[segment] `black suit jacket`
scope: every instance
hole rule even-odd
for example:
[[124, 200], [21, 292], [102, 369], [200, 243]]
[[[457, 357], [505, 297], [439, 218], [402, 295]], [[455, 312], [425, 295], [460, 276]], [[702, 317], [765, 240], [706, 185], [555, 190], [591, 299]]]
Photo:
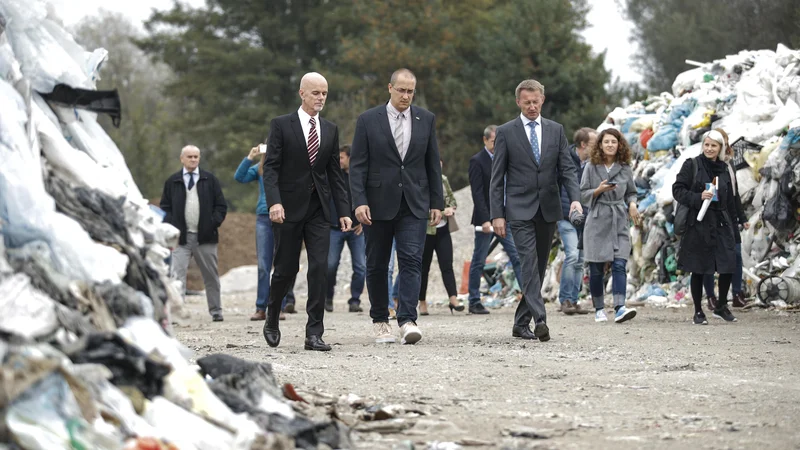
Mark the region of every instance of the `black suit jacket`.
[[430, 209], [444, 209], [443, 189], [438, 147], [435, 131], [435, 116], [427, 110], [411, 105], [410, 110], [411, 138], [405, 160], [401, 159], [391, 131], [385, 103], [361, 114], [358, 119], [351, 149], [350, 172], [350, 185], [354, 209], [363, 205], [369, 205], [372, 220], [391, 220], [396, 217], [404, 196], [413, 215], [419, 219], [428, 218]]
[[469, 180], [472, 194], [473, 206], [472, 225], [480, 226], [486, 222], [491, 221], [489, 205], [490, 205], [489, 194], [489, 189], [491, 177], [492, 159], [485, 148], [470, 158], [469, 165]]
[[[218, 243], [218, 229], [226, 218], [227, 206], [219, 181], [212, 173], [200, 169], [197, 183], [193, 189], [197, 189], [199, 203], [198, 244]], [[160, 203], [160, 208], [167, 213], [164, 220], [180, 230], [179, 245], [186, 245], [187, 228], [185, 218], [186, 190], [183, 177], [183, 169], [166, 179]]]
[[[308, 149], [298, 113], [296, 111], [291, 114], [278, 117], [271, 121], [267, 152], [263, 174], [263, 182], [268, 208], [280, 203], [284, 208], [287, 222], [300, 222], [306, 214], [312, 195], [319, 195], [325, 219], [331, 221], [331, 216], [337, 214], [339, 218], [349, 216], [350, 209], [344, 179], [339, 163], [339, 149], [338, 126], [320, 117], [321, 142], [313, 168], [309, 162]], [[332, 197], [338, 211], [329, 211]]]
[[541, 161], [536, 163], [522, 120], [519, 116], [517, 118], [497, 128], [492, 171], [490, 194], [490, 210], [492, 218], [505, 218], [509, 220], [531, 220], [540, 209], [546, 222], [556, 222], [563, 218], [560, 201], [560, 185], [565, 186], [570, 201], [580, 201], [580, 194], [575, 165], [569, 153], [567, 140], [562, 124], [542, 118]]

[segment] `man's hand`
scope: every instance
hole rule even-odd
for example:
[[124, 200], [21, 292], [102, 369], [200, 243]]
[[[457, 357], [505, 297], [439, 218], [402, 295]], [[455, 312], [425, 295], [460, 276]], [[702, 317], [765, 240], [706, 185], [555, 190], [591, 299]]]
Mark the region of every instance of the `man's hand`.
[[575, 201], [571, 203], [570, 208], [570, 213], [573, 211], [577, 211], [582, 214], [583, 213], [583, 209], [581, 204], [577, 201]]
[[249, 151], [248, 158], [249, 160], [255, 162], [258, 158], [259, 160], [261, 153], [259, 152], [259, 148], [260, 147], [256, 146], [252, 148], [251, 147], [250, 153]]
[[496, 218], [492, 220], [492, 225], [494, 229], [494, 233], [498, 235], [498, 236], [502, 238], [506, 238], [506, 220], [503, 218]]
[[353, 226], [353, 231], [357, 237], [363, 233], [363, 228], [361, 224], [359, 224], [354, 227]]
[[457, 210], [453, 207], [446, 207], [443, 213], [445, 217], [451, 217], [455, 214], [455, 210]]
[[347, 232], [351, 230], [352, 222], [351, 218], [346, 216], [344, 217], [340, 217], [339, 220], [342, 232]]
[[487, 221], [483, 223], [481, 227], [483, 233], [488, 234], [492, 233], [492, 225], [490, 221]]
[[356, 218], [361, 224], [368, 225], [372, 225], [370, 209], [368, 205], [363, 205], [356, 208]]
[[283, 223], [285, 219], [285, 212], [283, 206], [280, 204], [276, 204], [270, 207], [269, 213], [270, 219], [273, 223]]
[[442, 211], [437, 209], [431, 209], [430, 212], [430, 220], [429, 224], [430, 226], [434, 226], [438, 225], [442, 218]]

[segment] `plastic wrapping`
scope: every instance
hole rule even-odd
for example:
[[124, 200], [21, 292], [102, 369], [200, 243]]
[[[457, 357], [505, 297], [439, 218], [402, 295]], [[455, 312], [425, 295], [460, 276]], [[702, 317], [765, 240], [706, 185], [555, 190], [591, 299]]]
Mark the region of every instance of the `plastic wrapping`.
[[11, 333], [29, 339], [33, 339], [49, 335], [55, 332], [59, 325], [54, 301], [46, 295], [31, 286], [29, 276], [22, 274], [17, 274], [4, 280], [0, 280], [0, 331]]

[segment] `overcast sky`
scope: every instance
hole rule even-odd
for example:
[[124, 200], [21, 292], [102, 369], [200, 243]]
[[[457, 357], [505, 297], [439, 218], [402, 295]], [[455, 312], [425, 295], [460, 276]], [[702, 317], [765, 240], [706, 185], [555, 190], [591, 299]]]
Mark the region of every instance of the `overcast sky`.
[[[585, 40], [594, 47], [596, 53], [607, 49], [606, 66], [612, 70], [613, 76], [619, 77], [624, 81], [640, 81], [642, 77], [633, 70], [630, 56], [635, 48], [634, 44], [629, 42], [629, 22], [623, 20], [616, 4], [615, 0], [589, 0], [592, 10], [588, 18], [591, 25], [584, 33]], [[72, 25], [87, 16], [96, 14], [100, 8], [122, 13], [138, 24], [149, 18], [153, 9], [165, 10], [171, 8], [174, 0], [51, 0], [56, 6], [59, 14], [67, 25]], [[205, 5], [205, 0], [182, 0], [182, 2], [197, 7]]]

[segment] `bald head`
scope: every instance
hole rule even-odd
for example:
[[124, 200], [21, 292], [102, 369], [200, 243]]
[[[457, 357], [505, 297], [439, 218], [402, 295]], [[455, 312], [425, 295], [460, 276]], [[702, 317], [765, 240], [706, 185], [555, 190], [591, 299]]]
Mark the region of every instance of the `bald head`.
[[180, 159], [185, 169], [190, 172], [195, 170], [199, 166], [200, 158], [200, 152], [199, 148], [193, 145], [188, 145], [183, 147], [181, 151]]
[[313, 117], [317, 115], [323, 109], [328, 93], [328, 85], [327, 80], [320, 74], [315, 72], [311, 72], [304, 75], [301, 79], [299, 92], [302, 102], [301, 108], [308, 114]]

